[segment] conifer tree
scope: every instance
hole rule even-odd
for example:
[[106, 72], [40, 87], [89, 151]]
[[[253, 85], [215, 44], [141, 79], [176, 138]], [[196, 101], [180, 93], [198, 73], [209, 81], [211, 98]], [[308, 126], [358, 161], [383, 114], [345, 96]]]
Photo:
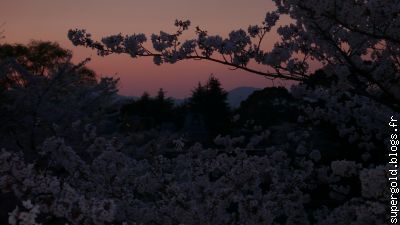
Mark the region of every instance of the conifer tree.
[[203, 118], [206, 125], [211, 135], [216, 135], [220, 133], [225, 133], [229, 131], [230, 121], [230, 109], [227, 102], [227, 92], [222, 88], [219, 80], [215, 77], [212, 74], [205, 85], [199, 83], [196, 89], [192, 91], [192, 95], [189, 101], [189, 110], [194, 113], [200, 114]]

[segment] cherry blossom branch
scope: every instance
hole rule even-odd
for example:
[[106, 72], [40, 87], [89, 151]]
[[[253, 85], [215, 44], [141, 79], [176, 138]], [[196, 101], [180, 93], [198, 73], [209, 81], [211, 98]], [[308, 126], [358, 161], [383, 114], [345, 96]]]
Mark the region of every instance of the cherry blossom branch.
[[[303, 71], [287, 70], [287, 73], [273, 73], [269, 71], [261, 71], [247, 66], [250, 60], [254, 60], [259, 64], [284, 69], [281, 63], [287, 60], [290, 56], [285, 49], [281, 48], [265, 54], [260, 48], [262, 41], [266, 35], [276, 23], [280, 16], [276, 12], [268, 13], [262, 27], [258, 26], [249, 26], [248, 32], [241, 30], [233, 31], [229, 34], [229, 38], [224, 39], [219, 36], [209, 36], [206, 31], [196, 28], [197, 39], [189, 40], [182, 43], [179, 41], [179, 37], [190, 26], [190, 21], [174, 21], [179, 30], [172, 35], [162, 31], [158, 34], [151, 35], [151, 39], [154, 49], [159, 53], [154, 53], [143, 46], [147, 40], [144, 34], [136, 34], [124, 37], [120, 34], [103, 38], [100, 43], [91, 39], [91, 35], [84, 30], [70, 30], [68, 36], [74, 45], [79, 45], [91, 48], [97, 50], [100, 56], [105, 56], [111, 54], [129, 54], [132, 58], [141, 57], [152, 57], [155, 64], [159, 65], [163, 63], [174, 63], [181, 60], [188, 59], [209, 61], [225, 65], [268, 78], [299, 81], [305, 80]], [[215, 53], [219, 53], [223, 59], [212, 57]], [[253, 46], [251, 38], [259, 38]], [[229, 57], [229, 62], [226, 57]]]

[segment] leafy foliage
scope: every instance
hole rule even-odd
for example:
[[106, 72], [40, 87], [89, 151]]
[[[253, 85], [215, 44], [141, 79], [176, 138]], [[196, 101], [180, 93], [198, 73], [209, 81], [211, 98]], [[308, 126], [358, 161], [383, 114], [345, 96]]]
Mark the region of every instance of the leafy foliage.
[[[98, 81], [94, 72], [83, 66], [88, 60], [76, 65], [70, 63], [71, 53], [55, 44], [48, 42], [32, 42], [29, 46], [18, 45], [11, 46], [6, 44], [0, 46], [0, 81], [2, 93], [0, 93], [1, 103], [1, 117], [3, 121], [1, 129], [2, 135], [2, 142], [7, 143], [7, 147], [18, 148], [34, 152], [38, 144], [43, 141], [46, 136], [65, 133], [74, 121], [100, 121], [108, 105], [112, 104], [112, 99], [117, 90], [116, 85], [118, 80], [110, 78], [102, 78]], [[8, 141], [11, 137], [12, 142]]]
[[0, 45], [0, 59], [4, 60], [8, 58], [14, 58], [18, 63], [26, 68], [30, 72], [35, 75], [46, 75], [57, 70], [59, 66], [68, 62], [72, 58], [72, 53], [68, 50], [61, 48], [57, 43], [37, 41], [33, 41], [27, 45], [15, 44], [16, 45], [4, 44]]

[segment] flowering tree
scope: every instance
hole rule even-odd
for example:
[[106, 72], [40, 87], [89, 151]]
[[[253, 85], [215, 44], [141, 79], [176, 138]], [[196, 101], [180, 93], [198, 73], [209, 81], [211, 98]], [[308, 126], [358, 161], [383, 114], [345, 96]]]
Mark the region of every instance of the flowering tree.
[[[229, 37], [212, 36], [200, 28], [196, 29], [197, 39], [180, 42], [180, 37], [189, 27], [189, 21], [175, 21], [179, 31], [173, 34], [162, 32], [152, 35], [153, 51], [145, 47], [146, 38], [144, 34], [125, 36], [118, 34], [95, 41], [83, 30], [70, 30], [69, 37], [73, 43], [96, 49], [100, 55], [125, 53], [134, 57], [153, 57], [155, 64], [172, 63], [186, 59], [208, 60], [234, 67], [273, 79], [285, 79], [299, 81], [288, 93], [296, 98], [293, 104], [300, 112], [296, 123], [284, 123], [264, 129], [250, 122], [233, 136], [216, 136], [213, 147], [202, 147], [202, 143], [189, 143], [178, 134], [164, 133], [153, 130], [99, 137], [93, 124], [70, 122], [77, 118], [88, 117], [88, 123], [98, 116], [97, 107], [91, 107], [95, 113], [86, 114], [87, 110], [53, 111], [54, 117], [47, 117], [52, 106], [75, 107], [99, 101], [96, 106], [104, 104], [105, 97], [115, 93], [115, 81], [107, 80], [82, 88], [70, 79], [79, 75], [74, 65], [66, 65], [64, 72], [36, 79], [15, 61], [1, 60], [0, 74], [2, 78], [16, 72], [33, 85], [26, 86], [11, 82], [0, 97], [8, 97], [12, 101], [2, 101], [1, 112], [17, 112], [27, 116], [35, 131], [41, 123], [36, 117], [46, 118], [56, 125], [65, 118], [71, 132], [59, 132], [43, 133], [35, 144], [37, 157], [33, 159], [16, 145], [9, 144], [11, 138], [1, 138], [0, 165], [0, 199], [5, 192], [16, 197], [15, 204], [9, 207], [8, 220], [9, 224], [123, 224], [287, 224], [343, 225], [388, 224], [388, 180], [384, 173], [388, 170], [382, 149], [388, 142], [387, 116], [400, 117], [398, 109], [399, 97], [400, 38], [399, 3], [395, 1], [359, 0], [275, 0], [277, 10], [268, 13], [263, 24], [231, 32]], [[271, 51], [261, 50], [262, 41], [283, 14], [289, 15], [294, 23], [277, 28], [281, 38]], [[322, 72], [333, 81], [310, 84], [308, 77], [313, 76], [309, 65], [312, 60], [320, 61]], [[265, 65], [265, 70], [251, 69], [251, 61]], [[288, 104], [276, 99], [269, 104], [282, 105]], [[36, 111], [34, 118], [28, 113]], [[71, 139], [72, 134], [78, 138]]]
[[[376, 98], [378, 96], [392, 99], [391, 105], [398, 104], [400, 97], [399, 80], [400, 56], [400, 23], [398, 19], [400, 8], [398, 1], [392, 0], [388, 1], [370, 0], [365, 1], [327, 0], [322, 1], [310, 0], [274, 0], [278, 9], [267, 13], [262, 25], [250, 25], [246, 31], [242, 29], [232, 31], [227, 38], [216, 35], [211, 35], [206, 31], [196, 27], [197, 38], [183, 41], [179, 39], [183, 32], [189, 29], [190, 21], [174, 21], [178, 29], [176, 33], [171, 34], [162, 31], [158, 34], [151, 34], [151, 40], [154, 51], [144, 46], [147, 39], [143, 33], [124, 36], [120, 34], [104, 37], [101, 42], [93, 40], [90, 34], [81, 29], [70, 30], [68, 36], [74, 45], [80, 45], [96, 49], [101, 56], [112, 54], [128, 54], [132, 57], [153, 57], [154, 63], [158, 65], [165, 63], [174, 63], [181, 60], [190, 59], [208, 60], [237, 68], [272, 79], [276, 78], [289, 80], [304, 81], [311, 73], [310, 62], [315, 60], [321, 63], [328, 74], [340, 77], [340, 89], [353, 90], [360, 94]], [[262, 50], [262, 42], [282, 15], [289, 15], [293, 23], [279, 27], [277, 31], [281, 38], [270, 51]], [[258, 70], [250, 66], [251, 61], [264, 65], [266, 70]]]
[[[261, 131], [250, 138], [240, 137], [219, 136], [215, 140], [216, 148], [204, 148], [198, 143], [188, 146], [184, 145], [174, 150], [166, 148], [177, 137], [164, 135], [154, 132], [133, 134], [123, 143], [120, 138], [109, 140], [97, 136], [89, 127], [83, 135], [87, 137], [81, 144], [88, 146], [81, 151], [76, 151], [62, 138], [49, 138], [41, 146], [40, 153], [42, 160], [34, 164], [25, 163], [26, 158], [17, 151], [1, 150], [0, 155], [0, 191], [7, 193], [12, 193], [22, 200], [22, 207], [17, 207], [9, 213], [10, 224], [26, 221], [31, 225], [43, 213], [40, 222], [44, 224], [54, 224], [58, 220], [66, 220], [73, 224], [125, 224], [233, 224], [313, 224], [330, 225], [353, 224], [386, 224], [386, 191], [387, 180], [384, 175], [385, 166], [364, 165], [357, 161], [340, 159], [326, 160], [326, 156], [313, 141], [308, 128], [293, 131], [293, 127], [287, 127], [280, 131], [276, 129]], [[282, 142], [266, 148], [262, 143], [270, 140], [273, 135], [283, 136]], [[254, 155], [251, 150], [257, 147], [264, 147], [263, 155]], [[135, 146], [143, 136], [149, 136], [149, 141], [143, 145]]]
[[[96, 49], [101, 56], [112, 54], [128, 54], [132, 57], [152, 57], [155, 64], [172, 63], [188, 59], [208, 60], [269, 78], [299, 81], [291, 90], [291, 94], [300, 101], [298, 109], [303, 112], [298, 118], [298, 123], [310, 126], [306, 132], [298, 127], [286, 128], [282, 125], [274, 131], [255, 135], [248, 140], [244, 137], [216, 137], [216, 143], [232, 150], [221, 158], [214, 154], [210, 159], [214, 162], [208, 178], [215, 179], [222, 185], [234, 181], [229, 187], [236, 187], [235, 182], [254, 172], [273, 171], [288, 179], [273, 184], [263, 195], [252, 199], [254, 193], [263, 193], [263, 181], [246, 192], [244, 188], [239, 189], [246, 195], [221, 193], [225, 188], [215, 186], [216, 199], [223, 201], [227, 199], [247, 199], [246, 204], [241, 200], [220, 205], [211, 201], [207, 207], [214, 207], [219, 216], [207, 220], [219, 224], [235, 223], [264, 224], [388, 224], [378, 218], [378, 214], [387, 212], [388, 208], [383, 205], [388, 195], [384, 188], [385, 159], [381, 150], [387, 143], [388, 132], [385, 124], [388, 115], [400, 116], [400, 19], [400, 2], [393, 0], [384, 1], [376, 0], [274, 0], [277, 9], [267, 13], [262, 25], [250, 25], [247, 30], [241, 29], [232, 31], [227, 38], [211, 34], [201, 28], [196, 28], [196, 39], [181, 40], [182, 33], [189, 29], [190, 21], [176, 21], [177, 32], [172, 34], [165, 32], [151, 35], [152, 50], [145, 44], [148, 38], [143, 34], [125, 35], [119, 34], [105, 37], [100, 41], [93, 40], [90, 34], [80, 29], [70, 30], [68, 35], [73, 44]], [[244, 149], [255, 149], [266, 138], [270, 138], [268, 152], [260, 162], [273, 166], [276, 170], [269, 168], [257, 168], [257, 160], [248, 154], [245, 159], [230, 165], [243, 165], [242, 169], [232, 168], [224, 170], [230, 159], [236, 160], [243, 156], [235, 146], [245, 146]], [[321, 133], [320, 123], [334, 129], [341, 143], [349, 147], [344, 151], [331, 140], [319, 150], [315, 149], [320, 141], [309, 139]], [[271, 50], [262, 49], [262, 43], [283, 15], [290, 16], [292, 23], [276, 28], [280, 38]], [[310, 85], [309, 79], [317, 68], [311, 68], [312, 61], [319, 62], [322, 74], [332, 81], [319, 85]], [[286, 160], [282, 153], [286, 152], [290, 162], [280, 167], [269, 160], [279, 155], [281, 163]], [[287, 142], [278, 138], [286, 135], [295, 145], [280, 145]], [[260, 215], [272, 215], [267, 217], [251, 216], [259, 210], [265, 210]], [[251, 66], [256, 63], [264, 65], [264, 71]], [[287, 190], [287, 194], [271, 193], [277, 189]], [[248, 179], [237, 183], [252, 185], [252, 180]], [[194, 204], [190, 209], [199, 210], [200, 204]], [[280, 213], [291, 212], [288, 218]], [[243, 216], [254, 220], [242, 221]], [[235, 174], [235, 178], [231, 180], [228, 174]], [[181, 203], [195, 201], [195, 197]], [[320, 198], [328, 202], [314, 202]], [[258, 206], [255, 199], [263, 199]], [[193, 187], [194, 183], [190, 182], [187, 187]], [[281, 209], [279, 205], [289, 205]], [[199, 190], [212, 190], [206, 187]], [[269, 177], [265, 174], [257, 177]], [[293, 167], [302, 169], [298, 172]], [[271, 181], [276, 181], [273, 175]]]

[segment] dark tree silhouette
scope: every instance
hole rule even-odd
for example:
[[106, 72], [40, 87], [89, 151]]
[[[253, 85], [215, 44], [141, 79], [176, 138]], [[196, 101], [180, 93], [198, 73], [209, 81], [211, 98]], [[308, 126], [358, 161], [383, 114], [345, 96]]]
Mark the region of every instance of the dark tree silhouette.
[[84, 66], [89, 59], [79, 64], [73, 64], [70, 60], [72, 55], [69, 50], [61, 48], [57, 43], [34, 41], [27, 45], [17, 44], [0, 44], [0, 117], [2, 121], [2, 126], [0, 130], [3, 134], [0, 140], [11, 138], [19, 148], [36, 153], [36, 145], [42, 141], [46, 136], [64, 133], [68, 131], [74, 121], [89, 123], [89, 121], [96, 122], [102, 121], [107, 113], [105, 109], [112, 104], [118, 80], [107, 78], [96, 79], [96, 74], [90, 69]]
[[15, 44], [14, 45], [6, 44], [0, 45], [0, 59], [5, 60], [3, 59], [12, 58], [16, 59], [18, 63], [24, 66], [32, 73], [36, 75], [48, 75], [56, 70], [59, 66], [69, 62], [72, 56], [71, 51], [60, 47], [58, 43], [53, 42], [33, 41], [27, 45]]
[[248, 97], [248, 99], [242, 102], [238, 110], [237, 111], [240, 116], [239, 124], [244, 124], [248, 121], [254, 120], [255, 124], [261, 125], [267, 127], [273, 125], [278, 125], [284, 122], [296, 122], [299, 114], [294, 97], [290, 94], [286, 88], [282, 87], [273, 87], [269, 88], [266, 88], [262, 90], [256, 91]]
[[230, 126], [231, 116], [230, 109], [227, 102], [227, 93], [221, 86], [221, 84], [217, 78], [211, 75], [205, 85], [199, 83], [197, 87], [192, 91], [192, 95], [188, 102], [188, 108], [192, 113], [196, 113], [202, 116], [204, 120], [205, 124], [209, 131], [211, 136], [216, 135], [220, 133], [226, 133], [230, 130]]
[[160, 89], [155, 97], [152, 97], [146, 92], [137, 100], [125, 105], [121, 109], [121, 114], [122, 130], [140, 130], [160, 127], [163, 123], [170, 122], [174, 122], [174, 103], [172, 99], [165, 97], [165, 93], [163, 89]]

